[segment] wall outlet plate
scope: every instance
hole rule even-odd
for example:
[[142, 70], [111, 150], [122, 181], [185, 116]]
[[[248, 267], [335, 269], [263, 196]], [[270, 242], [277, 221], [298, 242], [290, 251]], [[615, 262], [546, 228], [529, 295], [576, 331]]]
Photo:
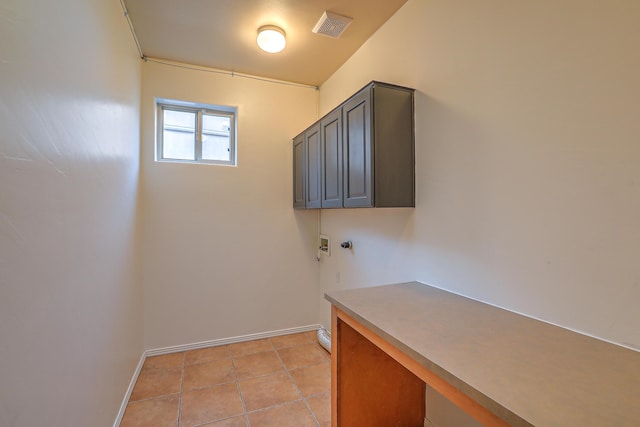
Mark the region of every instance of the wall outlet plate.
[[319, 237], [319, 248], [320, 252], [326, 256], [330, 256], [330, 250], [331, 246], [330, 241], [330, 237], [327, 235], [320, 234]]

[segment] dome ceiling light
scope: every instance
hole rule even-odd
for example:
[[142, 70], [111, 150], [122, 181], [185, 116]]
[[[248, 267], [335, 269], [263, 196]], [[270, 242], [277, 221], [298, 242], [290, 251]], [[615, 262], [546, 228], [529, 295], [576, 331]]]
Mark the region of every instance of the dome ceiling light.
[[283, 50], [286, 45], [286, 37], [285, 33], [281, 28], [271, 25], [261, 26], [258, 30], [257, 45], [264, 51], [270, 53], [277, 53]]

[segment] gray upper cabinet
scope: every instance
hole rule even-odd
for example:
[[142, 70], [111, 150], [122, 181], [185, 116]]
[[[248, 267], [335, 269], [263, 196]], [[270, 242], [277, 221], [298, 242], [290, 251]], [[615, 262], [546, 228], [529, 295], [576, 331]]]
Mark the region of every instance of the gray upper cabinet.
[[320, 121], [321, 139], [321, 187], [322, 195], [321, 208], [338, 208], [342, 207], [343, 182], [343, 174], [342, 165], [343, 159], [342, 132], [342, 114], [338, 108], [326, 116]]
[[[415, 207], [414, 124], [414, 90], [407, 88], [373, 81], [294, 139], [294, 208]], [[304, 195], [297, 189], [299, 184], [303, 185]], [[295, 168], [300, 160], [303, 168]], [[301, 195], [305, 201], [304, 206], [300, 202]]]
[[307, 172], [305, 194], [306, 192], [305, 205], [306, 208], [321, 208], [321, 156], [320, 133], [320, 124], [315, 124], [304, 133], [304, 142], [307, 155], [306, 170]]
[[304, 166], [306, 160], [306, 153], [304, 141], [304, 134], [299, 134], [293, 141], [293, 204], [294, 208], [305, 208], [306, 204], [305, 203], [306, 170]]
[[371, 135], [370, 142], [372, 146], [372, 182], [373, 198], [372, 205], [376, 207], [415, 207], [415, 165], [414, 132], [414, 90], [375, 82], [371, 88], [372, 107], [371, 112]]
[[371, 90], [368, 86], [344, 104], [342, 111], [344, 119], [343, 147], [344, 153], [344, 163], [343, 167], [344, 179], [344, 207], [368, 207], [373, 205], [372, 183], [373, 165], [371, 160], [373, 147], [371, 135]]

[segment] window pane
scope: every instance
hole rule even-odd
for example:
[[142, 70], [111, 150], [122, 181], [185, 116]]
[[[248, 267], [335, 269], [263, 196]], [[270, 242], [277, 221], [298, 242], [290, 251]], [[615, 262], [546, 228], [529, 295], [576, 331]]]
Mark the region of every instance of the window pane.
[[188, 160], [195, 160], [195, 148], [194, 143], [195, 137], [195, 133], [189, 133], [170, 130], [165, 129], [163, 133], [163, 150], [162, 157], [167, 159]]
[[227, 161], [231, 161], [231, 150], [230, 141], [231, 121], [229, 117], [204, 114], [203, 119], [202, 146], [202, 158], [206, 160]]
[[206, 160], [229, 161], [230, 159], [229, 137], [225, 137], [206, 135], [203, 134], [202, 158]]
[[173, 129], [177, 128], [193, 132], [195, 129], [195, 120], [196, 116], [195, 112], [185, 111], [177, 111], [168, 109], [164, 109], [164, 127]]
[[224, 164], [235, 165], [237, 145], [235, 132], [236, 120], [236, 109], [232, 107], [200, 104], [190, 102], [166, 100], [157, 100], [158, 119], [160, 127], [156, 140], [156, 161], [173, 161], [200, 162], [212, 164]]
[[165, 109], [163, 123], [163, 149], [162, 157], [167, 159], [188, 160], [195, 160], [195, 139], [196, 135], [195, 130], [196, 120], [196, 116], [195, 112], [189, 112], [177, 111]]

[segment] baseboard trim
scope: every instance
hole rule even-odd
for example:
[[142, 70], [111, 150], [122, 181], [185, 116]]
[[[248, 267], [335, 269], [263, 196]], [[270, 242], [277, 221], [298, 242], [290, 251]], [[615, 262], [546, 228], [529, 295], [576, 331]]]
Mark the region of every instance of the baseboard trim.
[[121, 403], [117, 416], [114, 422], [113, 427], [119, 427], [125, 411], [128, 402], [143, 365], [146, 358], [145, 352], [144, 351], [140, 358], [137, 366], [133, 374], [123, 400]]
[[152, 349], [145, 351], [145, 357], [169, 354], [173, 353], [193, 350], [218, 346], [254, 340], [274, 337], [284, 335], [311, 331], [319, 329], [321, 325], [317, 324], [315, 325], [311, 325], [284, 329], [233, 337], [193, 343], [189, 344]]
[[142, 355], [134, 372], [125, 396], [122, 402], [116, 418], [113, 427], [119, 427], [125, 411], [126, 407], [145, 360], [148, 357], [168, 354], [206, 348], [260, 339], [269, 338], [278, 336], [317, 330], [323, 326], [319, 324], [277, 330], [258, 333], [220, 339], [206, 341], [182, 345], [145, 350]]

